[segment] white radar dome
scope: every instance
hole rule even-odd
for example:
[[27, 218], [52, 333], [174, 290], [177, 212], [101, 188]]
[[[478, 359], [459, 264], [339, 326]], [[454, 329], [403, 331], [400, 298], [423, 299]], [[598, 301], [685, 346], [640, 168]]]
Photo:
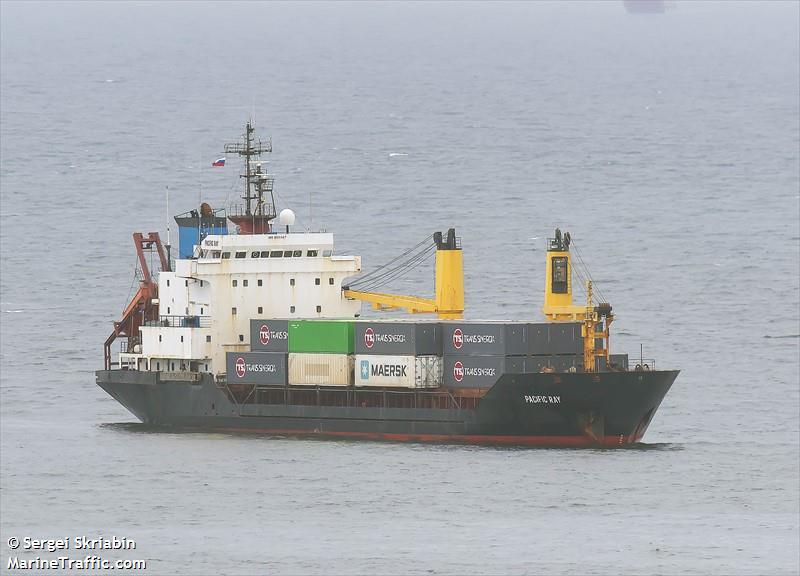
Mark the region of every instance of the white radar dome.
[[290, 208], [285, 208], [280, 212], [279, 217], [279, 221], [281, 225], [288, 226], [294, 225], [295, 221], [295, 214]]

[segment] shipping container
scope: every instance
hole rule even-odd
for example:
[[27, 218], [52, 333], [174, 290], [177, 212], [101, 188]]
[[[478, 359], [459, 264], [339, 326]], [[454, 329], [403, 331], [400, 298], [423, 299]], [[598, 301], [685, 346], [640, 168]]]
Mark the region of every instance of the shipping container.
[[549, 354], [549, 323], [537, 323], [535, 324], [528, 324], [528, 330], [529, 354]]
[[347, 386], [353, 384], [353, 355], [340, 354], [305, 353], [288, 353], [288, 384], [293, 385], [338, 386]]
[[629, 370], [629, 361], [628, 354], [609, 354], [609, 362], [618, 370]]
[[438, 356], [400, 356], [378, 355], [355, 355], [355, 386], [364, 386], [396, 387], [413, 388], [435, 388], [441, 386], [442, 376], [442, 358]]
[[406, 356], [420, 356], [435, 355], [440, 356], [442, 352], [442, 328], [441, 324], [434, 322], [362, 321], [355, 324], [355, 354]]
[[227, 382], [231, 384], [235, 383], [248, 384], [277, 385], [285, 385], [287, 381], [287, 358], [286, 354], [266, 352], [227, 352], [226, 357]]
[[531, 353], [536, 354], [551, 354], [556, 355], [580, 353], [583, 349], [582, 323], [578, 322], [555, 322], [549, 324], [549, 339], [547, 349], [543, 350], [532, 350]]
[[478, 356], [456, 355], [444, 355], [443, 386], [453, 388], [491, 388], [504, 373], [525, 373], [525, 358], [520, 356]]
[[628, 370], [629, 366], [629, 359], [628, 354], [610, 354], [609, 357], [610, 362], [616, 366], [621, 369]]
[[252, 351], [264, 351], [288, 353], [288, 320], [270, 319], [251, 319], [250, 324], [250, 346]]
[[288, 349], [290, 353], [315, 353], [338, 354], [352, 354], [354, 350], [354, 322], [350, 320], [294, 320], [288, 322]]
[[443, 351], [445, 355], [451, 354], [477, 356], [501, 356], [524, 355], [528, 352], [530, 347], [527, 336], [527, 325], [522, 323], [484, 322], [480, 323], [462, 322], [444, 322], [442, 326]]

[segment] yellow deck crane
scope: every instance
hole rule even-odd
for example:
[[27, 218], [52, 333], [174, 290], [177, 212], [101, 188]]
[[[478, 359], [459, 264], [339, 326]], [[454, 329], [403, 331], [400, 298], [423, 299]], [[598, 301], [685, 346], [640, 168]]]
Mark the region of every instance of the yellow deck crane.
[[[572, 262], [570, 250], [571, 238], [568, 232], [562, 235], [560, 229], [556, 229], [554, 238], [549, 239], [546, 262], [545, 297], [542, 310], [547, 320], [553, 322], [583, 321], [582, 334], [584, 341], [584, 370], [588, 372], [596, 371], [596, 359], [603, 356], [608, 366], [609, 358], [609, 326], [614, 320], [611, 304], [602, 302], [595, 306], [593, 302], [593, 288], [591, 280], [586, 281], [587, 301], [586, 305], [574, 305], [572, 299]], [[597, 346], [597, 340], [602, 340], [602, 347]]]
[[379, 285], [389, 279], [395, 278], [405, 270], [422, 262], [432, 245], [425, 245], [430, 237], [418, 246], [422, 246], [422, 250], [410, 256], [406, 253], [406, 260], [392, 267], [387, 265], [353, 282], [351, 286], [343, 286], [343, 295], [347, 298], [371, 303], [375, 309], [383, 310], [396, 309], [404, 309], [410, 313], [426, 313], [435, 314], [442, 319], [462, 319], [464, 308], [464, 292], [462, 252], [459, 239], [455, 236], [455, 229], [450, 228], [445, 239], [440, 231], [432, 235], [435, 252], [435, 298], [431, 299], [416, 296], [400, 295], [354, 289], [358, 284], [367, 287]]

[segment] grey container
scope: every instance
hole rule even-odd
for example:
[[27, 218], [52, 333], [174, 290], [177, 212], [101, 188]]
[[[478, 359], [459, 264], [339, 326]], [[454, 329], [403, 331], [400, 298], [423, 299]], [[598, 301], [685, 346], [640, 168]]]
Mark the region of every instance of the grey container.
[[286, 385], [287, 380], [287, 354], [266, 352], [227, 352], [226, 357], [227, 384], [238, 384]]
[[288, 320], [264, 319], [250, 319], [250, 347], [252, 351], [258, 351], [288, 353]]
[[431, 322], [380, 322], [355, 322], [355, 354], [368, 355], [427, 356], [442, 356], [442, 324]]
[[[575, 354], [583, 351], [583, 336], [581, 336], [581, 330], [582, 324], [579, 322], [551, 322], [547, 324], [539, 324], [529, 325], [528, 330], [537, 334], [537, 340], [532, 345], [528, 354]], [[542, 326], [547, 326], [547, 343], [545, 344], [542, 336], [539, 331]]]
[[[629, 370], [629, 363], [628, 354], [609, 354], [609, 362], [618, 370]], [[602, 363], [604, 370], [605, 368], [605, 357], [598, 357], [598, 363]]]
[[444, 355], [443, 386], [450, 388], [491, 388], [504, 373], [525, 373], [525, 358], [520, 356], [513, 357], [497, 356], [455, 355]]
[[610, 362], [615, 365], [619, 368], [626, 370], [628, 370], [629, 365], [629, 361], [628, 354], [610, 354], [609, 357]]
[[442, 324], [443, 351], [445, 355], [450, 354], [476, 356], [502, 356], [525, 355], [529, 350], [527, 323], [498, 323], [447, 322]]

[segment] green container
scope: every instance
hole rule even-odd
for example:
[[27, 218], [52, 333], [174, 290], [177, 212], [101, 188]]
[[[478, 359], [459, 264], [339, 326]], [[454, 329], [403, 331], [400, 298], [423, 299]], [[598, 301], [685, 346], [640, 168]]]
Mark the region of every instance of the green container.
[[346, 320], [297, 320], [288, 322], [288, 352], [293, 353], [319, 353], [350, 354], [354, 353], [354, 321]]

